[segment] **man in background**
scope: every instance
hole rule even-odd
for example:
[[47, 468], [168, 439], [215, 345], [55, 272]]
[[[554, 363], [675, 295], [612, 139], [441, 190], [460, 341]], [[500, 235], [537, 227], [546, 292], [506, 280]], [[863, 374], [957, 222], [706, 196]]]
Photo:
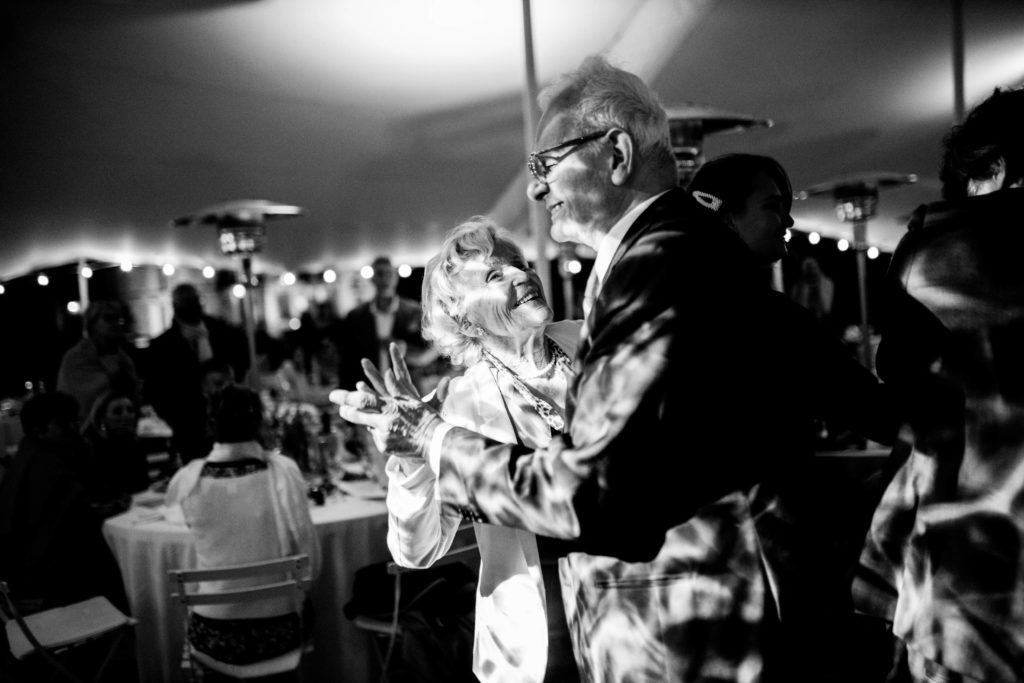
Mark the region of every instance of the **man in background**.
[[173, 430], [171, 445], [183, 464], [207, 454], [212, 443], [207, 433], [206, 404], [203, 393], [203, 365], [214, 359], [230, 365], [236, 382], [244, 380], [249, 365], [247, 344], [243, 330], [223, 320], [206, 314], [203, 309], [199, 293], [194, 284], [182, 283], [172, 290], [173, 321], [169, 328], [153, 340], [146, 352], [145, 399]]
[[395, 341], [404, 351], [417, 381], [416, 371], [434, 360], [436, 355], [423, 339], [421, 332], [421, 308], [417, 301], [401, 297], [397, 293], [399, 275], [387, 256], [378, 256], [373, 261], [371, 283], [373, 290], [372, 299], [353, 308], [336, 328], [331, 336], [339, 352], [339, 387], [352, 387], [364, 378], [361, 359], [368, 358], [380, 367], [385, 367], [388, 362], [388, 346]]

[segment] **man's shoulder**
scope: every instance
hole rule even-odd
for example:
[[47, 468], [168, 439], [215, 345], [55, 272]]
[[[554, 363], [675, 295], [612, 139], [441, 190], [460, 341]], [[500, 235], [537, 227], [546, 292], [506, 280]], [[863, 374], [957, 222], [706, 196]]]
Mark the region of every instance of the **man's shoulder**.
[[684, 190], [676, 188], [666, 192], [642, 212], [627, 235], [625, 242], [642, 241], [681, 245], [691, 243], [696, 239], [701, 239], [709, 235], [714, 228], [721, 226], [721, 222], [714, 213], [702, 207]]

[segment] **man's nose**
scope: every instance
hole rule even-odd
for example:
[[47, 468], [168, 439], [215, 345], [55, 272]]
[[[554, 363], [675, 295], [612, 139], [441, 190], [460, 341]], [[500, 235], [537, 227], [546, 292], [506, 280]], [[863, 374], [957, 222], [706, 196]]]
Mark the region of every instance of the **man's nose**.
[[535, 178], [531, 178], [527, 187], [527, 194], [529, 199], [537, 202], [542, 201], [544, 197], [548, 192], [548, 184]]
[[784, 227], [788, 228], [792, 227], [795, 223], [794, 219], [793, 219], [792, 215], [787, 212], [785, 216], [784, 223]]

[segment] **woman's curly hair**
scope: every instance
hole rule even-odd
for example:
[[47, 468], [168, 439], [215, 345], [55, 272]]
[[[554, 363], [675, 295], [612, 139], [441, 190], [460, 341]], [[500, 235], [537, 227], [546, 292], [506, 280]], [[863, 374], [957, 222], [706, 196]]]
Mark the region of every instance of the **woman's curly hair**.
[[464, 333], [472, 324], [465, 318], [464, 298], [454, 279], [468, 261], [489, 258], [497, 251], [508, 250], [525, 261], [522, 252], [503, 229], [486, 216], [474, 216], [451, 230], [446, 237], [438, 254], [429, 261], [425, 269], [422, 288], [422, 332], [425, 339], [432, 342], [437, 351], [451, 360], [452, 364], [470, 366], [480, 358], [480, 348], [477, 339]]

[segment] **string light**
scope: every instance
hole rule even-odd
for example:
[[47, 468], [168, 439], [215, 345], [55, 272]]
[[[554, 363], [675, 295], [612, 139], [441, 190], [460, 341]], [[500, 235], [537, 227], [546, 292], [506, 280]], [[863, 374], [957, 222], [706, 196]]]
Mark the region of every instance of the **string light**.
[[4, 294], [5, 292], [5, 286], [2, 284], [0, 284], [0, 295]]
[[821, 235], [817, 232], [810, 232], [808, 235], [808, 242], [812, 245], [818, 244], [821, 240]]
[[291, 272], [286, 272], [280, 276], [280, 281], [282, 285], [289, 286], [294, 285], [297, 279], [295, 274]]
[[299, 318], [293, 317], [289, 319], [288, 325], [291, 330], [296, 331], [301, 328], [301, 322]]
[[571, 259], [565, 262], [565, 270], [569, 273], [574, 275], [580, 273], [582, 269], [582, 263], [577, 259]]
[[876, 246], [872, 246], [867, 249], [866, 254], [867, 258], [873, 260], [878, 258], [880, 254], [879, 250]]
[[126, 273], [130, 272], [133, 268], [133, 264], [129, 261], [125, 261], [120, 263], [120, 270]]
[[850, 245], [848, 240], [844, 239], [840, 239], [837, 243], [837, 248], [840, 252], [844, 252], [848, 250]]
[[787, 244], [791, 241], [792, 237], [792, 230], [787, 228], [784, 234], [784, 240]]
[[239, 283], [234, 284], [231, 289], [233, 296], [239, 299], [244, 299], [246, 290], [245, 286]]
[[335, 282], [337, 278], [337, 273], [332, 269], [328, 269], [323, 272], [322, 278], [323, 277], [324, 282], [329, 284]]
[[81, 304], [77, 301], [69, 301], [67, 304], [67, 308], [68, 312], [74, 315], [78, 314], [81, 310]]
[[37, 282], [40, 286], [44, 286], [44, 287], [48, 285], [50, 281], [46, 274], [41, 274], [37, 276]]
[[86, 265], [81, 267], [80, 272], [81, 276], [86, 279], [90, 279], [93, 275], [94, 271], [91, 267]]
[[211, 266], [205, 266], [202, 270], [202, 275], [207, 279], [212, 279], [215, 275], [215, 269]]
[[404, 278], [408, 278], [412, 273], [412, 267], [408, 264], [400, 264], [397, 270], [399, 277]]
[[373, 270], [372, 266], [366, 265], [368, 266], [363, 266], [360, 270], [360, 276], [364, 279], [371, 279], [373, 275]]
[[169, 277], [173, 275], [175, 270], [174, 264], [167, 263], [162, 266], [162, 271], [164, 275]]

